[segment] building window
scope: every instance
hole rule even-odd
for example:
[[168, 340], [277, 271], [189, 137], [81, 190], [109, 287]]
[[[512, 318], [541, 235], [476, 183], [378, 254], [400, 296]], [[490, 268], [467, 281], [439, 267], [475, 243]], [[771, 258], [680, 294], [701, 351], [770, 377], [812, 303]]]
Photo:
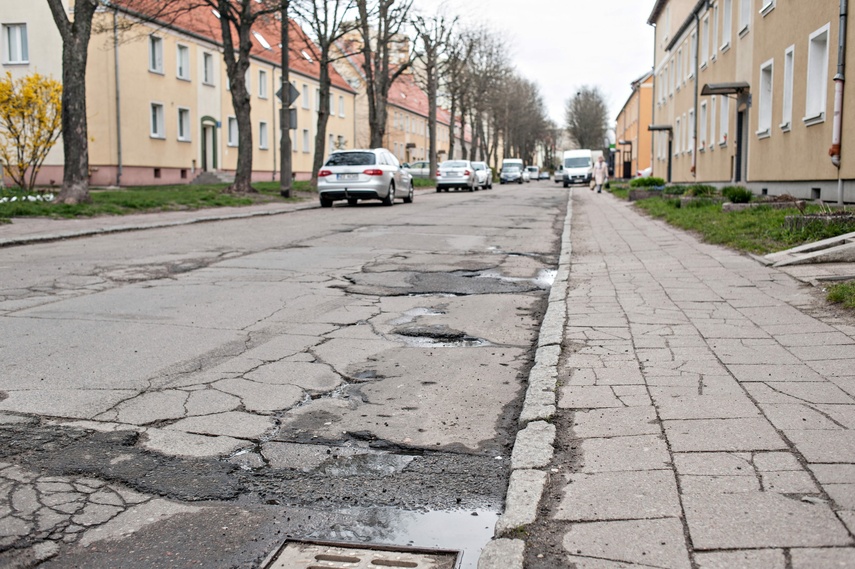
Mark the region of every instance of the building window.
[[682, 70], [683, 57], [682, 48], [680, 48], [677, 53], [676, 64], [676, 75], [675, 79], [676, 83], [676, 90], [679, 91], [683, 75]]
[[829, 26], [827, 25], [810, 35], [809, 44], [806, 95], [806, 110], [804, 122], [808, 124], [813, 124], [824, 121], [826, 104], [828, 72], [828, 48]]
[[687, 67], [687, 79], [691, 79], [696, 75], [697, 71], [696, 67], [698, 59], [697, 58], [696, 43], [697, 33], [696, 31], [691, 33], [690, 39], [688, 55], [689, 55], [689, 61]]
[[308, 129], [302, 129], [302, 147], [304, 153], [310, 153], [310, 137]]
[[790, 46], [785, 52], [784, 59], [784, 69], [782, 121], [780, 128], [785, 131], [790, 131], [792, 121], [793, 99], [794, 69], [794, 46]]
[[716, 56], [719, 36], [719, 6], [717, 2], [713, 7], [712, 26], [712, 33], [710, 41], [710, 46], [711, 54], [710, 56], [711, 60], [715, 60]]
[[758, 100], [759, 98], [758, 111], [758, 130], [756, 134], [760, 137], [769, 136], [771, 128], [772, 116], [773, 76], [773, 60], [769, 60], [761, 65], [760, 70], [759, 87]]
[[720, 139], [720, 145], [724, 147], [727, 143], [729, 128], [729, 98], [723, 95], [720, 99]]
[[304, 84], [302, 86], [302, 109], [309, 109], [310, 107], [309, 90], [308, 85]]
[[694, 152], [695, 144], [695, 112], [693, 108], [688, 111], [688, 117], [685, 123], [687, 131], [686, 136], [687, 146], [686, 151], [691, 153]]
[[699, 149], [704, 150], [706, 146], [707, 142], [708, 115], [707, 102], [702, 102], [700, 107], [699, 124], [699, 131], [698, 135], [699, 139]]
[[681, 137], [682, 129], [681, 120], [679, 117], [676, 119], [675, 130], [675, 135], [674, 146], [673, 150], [674, 156], [678, 156], [681, 151]]
[[228, 117], [227, 122], [227, 145], [233, 147], [238, 146], [238, 125], [236, 117]]
[[263, 150], [268, 150], [268, 123], [265, 121], [261, 121], [259, 124], [259, 148]]
[[330, 134], [328, 137], [328, 152], [332, 152], [335, 148], [335, 139], [334, 135]]
[[259, 70], [258, 77], [258, 97], [261, 99], [267, 99], [268, 95], [267, 72], [264, 70]]
[[178, 108], [178, 141], [191, 141], [190, 128], [190, 110], [186, 108]]
[[9, 64], [25, 64], [29, 62], [28, 51], [28, 43], [27, 28], [26, 24], [9, 24], [3, 26], [3, 42], [5, 50], [4, 59], [4, 63]]
[[176, 73], [178, 78], [185, 80], [190, 80], [189, 64], [190, 60], [189, 47], [182, 45], [177, 45], [177, 68]]
[[710, 27], [709, 14], [704, 19], [702, 25], [702, 30], [700, 52], [700, 59], [701, 67], [706, 66], [709, 58], [710, 32]]
[[720, 49], [723, 51], [729, 48], [732, 37], [731, 38], [732, 30], [732, 4], [733, 0], [723, 0], [722, 27], [722, 41]]
[[343, 118], [345, 117], [345, 101], [343, 96], [339, 96], [339, 116]]
[[214, 81], [214, 62], [212, 54], [207, 52], [203, 54], [203, 83], [209, 85], [213, 85]]
[[716, 132], [716, 110], [717, 100], [716, 96], [712, 96], [711, 98], [709, 110], [710, 116], [710, 130], [708, 139], [709, 143], [708, 145], [710, 150], [715, 150]]
[[748, 31], [750, 23], [752, 5], [755, 0], [740, 0], [739, 25], [739, 34], [742, 35]]
[[163, 72], [163, 42], [162, 38], [155, 36], [149, 36], [149, 71], [162, 74]]
[[150, 136], [153, 138], [158, 138], [162, 139], [165, 138], [164, 113], [164, 108], [163, 104], [157, 103], [151, 103], [150, 110]]

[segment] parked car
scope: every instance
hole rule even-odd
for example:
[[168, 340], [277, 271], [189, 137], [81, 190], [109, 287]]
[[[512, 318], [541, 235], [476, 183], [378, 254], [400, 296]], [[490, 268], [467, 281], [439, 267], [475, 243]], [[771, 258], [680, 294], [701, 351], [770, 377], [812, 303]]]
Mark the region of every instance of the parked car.
[[647, 167], [637, 172], [637, 177], [650, 177], [652, 174], [652, 167]]
[[563, 167], [562, 165], [558, 165], [555, 170], [553, 175], [553, 179], [555, 183], [562, 183], [563, 181]]
[[523, 179], [522, 170], [517, 166], [512, 165], [508, 166], [503, 166], [503, 167], [500, 173], [500, 184], [511, 183], [515, 183], [522, 184], [524, 180]]
[[417, 161], [419, 162], [405, 163], [402, 165], [403, 169], [410, 173], [413, 178], [430, 178], [430, 163], [427, 161]]
[[549, 180], [550, 175], [549, 174], [548, 170], [544, 170], [540, 172], [539, 179], [542, 180]]
[[473, 162], [472, 164], [475, 169], [479, 184], [482, 189], [492, 189], [493, 171], [485, 162]]
[[371, 149], [345, 150], [332, 152], [318, 173], [318, 190], [321, 207], [331, 207], [334, 201], [345, 200], [352, 206], [357, 204], [359, 200], [381, 200], [383, 205], [390, 206], [394, 204], [395, 199], [401, 199], [406, 203], [412, 203], [414, 194], [411, 174], [405, 171], [392, 153], [383, 148]]
[[537, 166], [529, 166], [525, 168], [529, 174], [530, 179], [528, 180], [539, 180], [539, 167]]
[[470, 161], [466, 160], [449, 160], [440, 163], [437, 173], [437, 179], [436, 192], [447, 191], [452, 188], [466, 189], [472, 192], [479, 188], [479, 184], [475, 169]]
[[529, 173], [528, 169], [523, 169], [522, 172], [522, 178], [524, 182], [530, 182], [531, 180], [530, 171]]

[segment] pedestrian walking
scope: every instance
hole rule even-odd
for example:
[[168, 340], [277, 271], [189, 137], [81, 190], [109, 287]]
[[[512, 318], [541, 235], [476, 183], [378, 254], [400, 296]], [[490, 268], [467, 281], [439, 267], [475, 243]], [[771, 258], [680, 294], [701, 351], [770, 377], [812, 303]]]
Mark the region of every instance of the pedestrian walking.
[[601, 193], [603, 185], [608, 181], [608, 167], [604, 160], [603, 156], [599, 156], [598, 160], [593, 169], [593, 178], [597, 193]]

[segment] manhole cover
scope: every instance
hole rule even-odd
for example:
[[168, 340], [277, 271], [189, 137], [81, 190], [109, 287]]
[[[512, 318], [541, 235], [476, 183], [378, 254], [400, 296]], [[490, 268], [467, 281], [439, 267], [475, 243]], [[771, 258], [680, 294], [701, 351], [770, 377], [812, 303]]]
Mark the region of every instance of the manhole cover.
[[368, 569], [391, 568], [434, 569], [457, 569], [460, 561], [460, 552], [447, 550], [434, 550], [411, 548], [396, 548], [373, 545], [355, 545], [339, 543], [294, 541], [290, 540], [284, 543], [264, 569]]

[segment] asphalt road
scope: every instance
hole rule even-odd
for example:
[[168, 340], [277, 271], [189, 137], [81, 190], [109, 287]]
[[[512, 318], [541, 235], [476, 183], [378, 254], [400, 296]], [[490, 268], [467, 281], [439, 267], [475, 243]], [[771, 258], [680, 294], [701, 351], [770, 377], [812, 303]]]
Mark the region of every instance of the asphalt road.
[[464, 567], [473, 567], [480, 547], [489, 540], [507, 488], [510, 450], [562, 229], [567, 191], [548, 181], [477, 192], [417, 193], [415, 204], [340, 206], [272, 216], [188, 225], [0, 249], [0, 565], [62, 567], [255, 567], [286, 539], [339, 540], [464, 550]]

